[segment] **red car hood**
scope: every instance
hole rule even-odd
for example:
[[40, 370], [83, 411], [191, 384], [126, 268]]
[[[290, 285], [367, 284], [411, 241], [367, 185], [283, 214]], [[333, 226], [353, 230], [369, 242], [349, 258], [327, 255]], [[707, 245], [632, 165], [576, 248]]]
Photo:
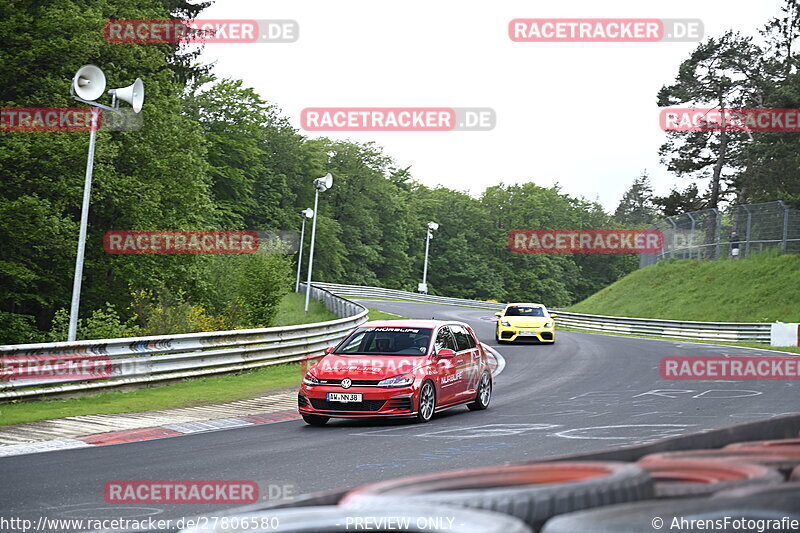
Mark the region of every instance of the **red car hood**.
[[311, 368], [311, 372], [319, 379], [342, 379], [346, 377], [353, 379], [378, 380], [405, 374], [418, 372], [422, 368], [429, 364], [427, 357], [402, 355], [392, 356], [344, 355], [329, 354]]

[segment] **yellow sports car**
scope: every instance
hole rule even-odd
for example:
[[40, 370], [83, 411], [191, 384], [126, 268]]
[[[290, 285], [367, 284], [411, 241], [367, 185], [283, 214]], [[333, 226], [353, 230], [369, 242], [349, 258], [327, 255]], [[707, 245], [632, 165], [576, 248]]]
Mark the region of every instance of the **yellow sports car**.
[[496, 339], [498, 343], [511, 342], [518, 340], [537, 340], [542, 343], [555, 344], [555, 315], [551, 315], [544, 305], [532, 303], [509, 303], [503, 312], [495, 313], [497, 320]]

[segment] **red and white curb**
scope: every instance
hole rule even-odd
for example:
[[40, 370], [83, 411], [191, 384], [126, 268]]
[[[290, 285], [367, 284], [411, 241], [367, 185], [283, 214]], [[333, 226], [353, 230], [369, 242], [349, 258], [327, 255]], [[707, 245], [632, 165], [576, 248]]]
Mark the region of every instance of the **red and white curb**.
[[250, 415], [234, 418], [230, 418], [170, 424], [164, 426], [134, 429], [103, 433], [73, 438], [66, 438], [35, 442], [0, 446], [0, 457], [30, 454], [58, 450], [81, 448], [142, 441], [189, 434], [265, 424], [269, 424], [299, 419], [301, 417], [295, 409], [275, 412]]
[[492, 368], [492, 373], [493, 377], [497, 377], [505, 369], [506, 363], [505, 358], [495, 349], [487, 344], [481, 343], [484, 349], [489, 353], [490, 357], [489, 363]]

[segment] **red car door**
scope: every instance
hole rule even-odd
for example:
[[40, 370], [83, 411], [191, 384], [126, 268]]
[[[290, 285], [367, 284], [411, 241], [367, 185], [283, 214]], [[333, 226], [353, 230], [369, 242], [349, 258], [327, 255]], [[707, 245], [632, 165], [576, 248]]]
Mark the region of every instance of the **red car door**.
[[460, 380], [459, 393], [462, 401], [467, 396], [471, 396], [475, 394], [477, 379], [477, 374], [479, 363], [479, 349], [470, 331], [460, 325], [451, 325], [450, 328], [455, 338], [458, 349], [456, 360], [458, 369], [460, 370]]
[[[458, 357], [457, 352], [457, 346], [454, 338], [449, 328], [443, 325], [437, 332], [435, 342], [435, 350], [438, 355], [434, 355], [438, 378], [436, 386], [437, 400], [437, 405], [444, 405], [456, 402], [463, 391], [461, 383], [461, 376], [459, 372], [457, 361]], [[451, 357], [439, 356], [438, 352], [444, 349], [452, 350], [455, 354]]]

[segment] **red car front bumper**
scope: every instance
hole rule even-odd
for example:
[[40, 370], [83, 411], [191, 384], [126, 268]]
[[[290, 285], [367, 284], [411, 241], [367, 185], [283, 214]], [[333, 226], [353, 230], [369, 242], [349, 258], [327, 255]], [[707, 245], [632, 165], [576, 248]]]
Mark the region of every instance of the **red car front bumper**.
[[[411, 387], [396, 388], [356, 387], [344, 389], [338, 386], [326, 386], [322, 385], [312, 386], [303, 385], [298, 394], [298, 409], [301, 414], [324, 416], [335, 418], [380, 417], [399, 417], [416, 415], [417, 405], [417, 396], [415, 388]], [[362, 395], [362, 402], [348, 402], [330, 401], [326, 398], [328, 393], [357, 393]]]

